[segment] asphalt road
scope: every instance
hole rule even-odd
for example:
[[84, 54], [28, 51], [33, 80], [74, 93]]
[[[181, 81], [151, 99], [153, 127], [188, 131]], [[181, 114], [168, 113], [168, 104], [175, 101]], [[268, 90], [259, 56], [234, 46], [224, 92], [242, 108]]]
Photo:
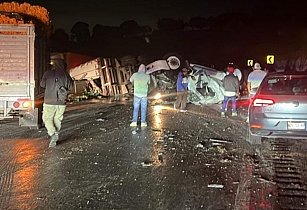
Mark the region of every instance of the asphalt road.
[[[247, 209], [251, 206], [258, 206], [257, 202], [251, 198], [254, 172], [254, 168], [258, 164], [251, 148], [245, 140], [246, 130], [246, 123], [239, 118], [232, 118], [222, 119], [219, 112], [211, 107], [204, 107], [190, 106], [188, 113], [180, 113], [167, 106], [149, 106], [148, 121], [149, 127], [145, 129], [133, 129], [129, 127], [132, 110], [131, 103], [127, 101], [117, 102], [109, 102], [101, 100], [76, 103], [68, 106], [64, 119], [59, 145], [55, 148], [49, 149], [46, 129], [34, 130], [18, 127], [18, 122], [10, 120], [0, 122], [0, 209]], [[269, 198], [264, 202], [271, 202]]]

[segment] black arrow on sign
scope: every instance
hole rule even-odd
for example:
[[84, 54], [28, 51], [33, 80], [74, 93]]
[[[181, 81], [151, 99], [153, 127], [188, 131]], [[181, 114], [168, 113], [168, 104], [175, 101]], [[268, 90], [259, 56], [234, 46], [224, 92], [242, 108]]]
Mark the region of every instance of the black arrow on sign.
[[271, 59], [274, 57], [270, 56], [268, 59], [270, 65], [271, 64], [273, 63]]

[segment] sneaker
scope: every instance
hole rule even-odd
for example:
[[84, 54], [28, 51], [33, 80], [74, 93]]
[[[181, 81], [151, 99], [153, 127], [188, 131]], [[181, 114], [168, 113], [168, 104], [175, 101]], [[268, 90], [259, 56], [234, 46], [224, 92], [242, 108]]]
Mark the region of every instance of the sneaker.
[[232, 116], [237, 117], [238, 116], [237, 112], [233, 112], [232, 115]]
[[175, 103], [173, 106], [174, 110], [177, 110], [176, 105]]
[[60, 140], [59, 139], [59, 132], [56, 132], [54, 133], [56, 141]]
[[184, 109], [183, 111], [182, 109], [179, 111], [184, 113], [188, 111]]
[[137, 127], [137, 122], [132, 122], [130, 125], [130, 127]]
[[142, 122], [141, 125], [141, 127], [147, 127], [147, 123], [146, 122]]
[[49, 147], [55, 147], [57, 143], [58, 137], [58, 135], [53, 134], [51, 137], [50, 144], [49, 142]]
[[221, 112], [221, 117], [226, 117], [225, 112]]

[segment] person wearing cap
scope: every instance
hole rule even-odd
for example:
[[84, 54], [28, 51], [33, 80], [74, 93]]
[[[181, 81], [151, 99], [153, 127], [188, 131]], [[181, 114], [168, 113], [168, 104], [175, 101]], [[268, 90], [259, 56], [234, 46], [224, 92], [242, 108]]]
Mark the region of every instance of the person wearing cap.
[[237, 116], [236, 103], [236, 96], [240, 95], [239, 94], [239, 81], [238, 77], [234, 75], [234, 73], [235, 69], [233, 65], [229, 65], [227, 68], [227, 70], [228, 74], [224, 77], [223, 81], [224, 93], [224, 98], [222, 106], [221, 116], [224, 117], [226, 116], [225, 111], [227, 107], [228, 101], [231, 100], [232, 104], [232, 116]]
[[134, 89], [133, 115], [132, 122], [130, 125], [132, 127], [136, 127], [139, 115], [139, 111], [141, 108], [141, 127], [147, 127], [146, 117], [147, 113], [147, 105], [148, 101], [147, 99], [148, 91], [148, 87], [150, 83], [150, 77], [146, 72], [146, 68], [144, 64], [141, 64], [139, 67], [138, 72], [134, 73], [130, 78], [130, 82], [133, 83]]
[[177, 80], [177, 99], [174, 105], [174, 109], [180, 109], [180, 112], [185, 112], [187, 111], [186, 108], [188, 92], [188, 87], [189, 71], [187, 68], [183, 68], [182, 71], [179, 72]]
[[253, 66], [253, 70], [249, 75], [247, 81], [247, 87], [248, 93], [250, 97], [253, 97], [257, 91], [257, 90], [265, 76], [266, 76], [267, 72], [266, 72], [262, 70], [261, 71], [261, 67], [259, 63], [255, 63], [254, 68]]
[[68, 91], [72, 88], [73, 84], [73, 80], [67, 72], [66, 74], [66, 63], [62, 58], [54, 55], [51, 59], [51, 65], [49, 70], [45, 72], [40, 82], [40, 86], [45, 89], [44, 95], [43, 114], [42, 118], [46, 128], [49, 136], [50, 136], [50, 140], [49, 147], [55, 147], [59, 138], [59, 134], [63, 117], [66, 107], [66, 103]]

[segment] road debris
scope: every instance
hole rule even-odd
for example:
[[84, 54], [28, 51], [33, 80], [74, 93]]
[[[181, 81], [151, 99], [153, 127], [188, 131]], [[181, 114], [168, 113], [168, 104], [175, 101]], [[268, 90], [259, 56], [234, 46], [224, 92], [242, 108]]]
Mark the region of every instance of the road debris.
[[206, 126], [206, 127], [210, 125], [210, 122], [206, 122], [205, 121], [204, 126]]
[[217, 139], [210, 138], [209, 141], [211, 142], [222, 143], [231, 144], [232, 142], [227, 140]]
[[163, 138], [159, 138], [157, 141], [157, 143], [163, 143], [164, 141], [164, 139]]
[[218, 152], [222, 154], [224, 154], [226, 151], [226, 149], [220, 146], [218, 146], [216, 147]]
[[72, 150], [70, 151], [77, 152], [83, 152], [83, 149], [78, 147], [74, 147], [70, 149]]
[[141, 163], [142, 167], [149, 167], [153, 166], [153, 161], [149, 160], [145, 160], [145, 161]]
[[230, 127], [225, 128], [223, 129], [224, 133], [226, 131], [231, 131], [233, 129]]
[[224, 187], [224, 185], [218, 184], [209, 184], [208, 187], [211, 188], [223, 189]]
[[203, 131], [203, 129], [200, 129], [198, 132], [196, 139], [198, 142], [199, 140], [199, 139]]
[[264, 183], [270, 183], [275, 185], [277, 183], [271, 180], [269, 180], [266, 178], [261, 177], [257, 177], [257, 181]]
[[162, 164], [164, 162], [163, 157], [163, 153], [159, 153], [158, 158], [158, 159]]
[[231, 163], [233, 161], [230, 159], [226, 158], [219, 161], [222, 163]]

